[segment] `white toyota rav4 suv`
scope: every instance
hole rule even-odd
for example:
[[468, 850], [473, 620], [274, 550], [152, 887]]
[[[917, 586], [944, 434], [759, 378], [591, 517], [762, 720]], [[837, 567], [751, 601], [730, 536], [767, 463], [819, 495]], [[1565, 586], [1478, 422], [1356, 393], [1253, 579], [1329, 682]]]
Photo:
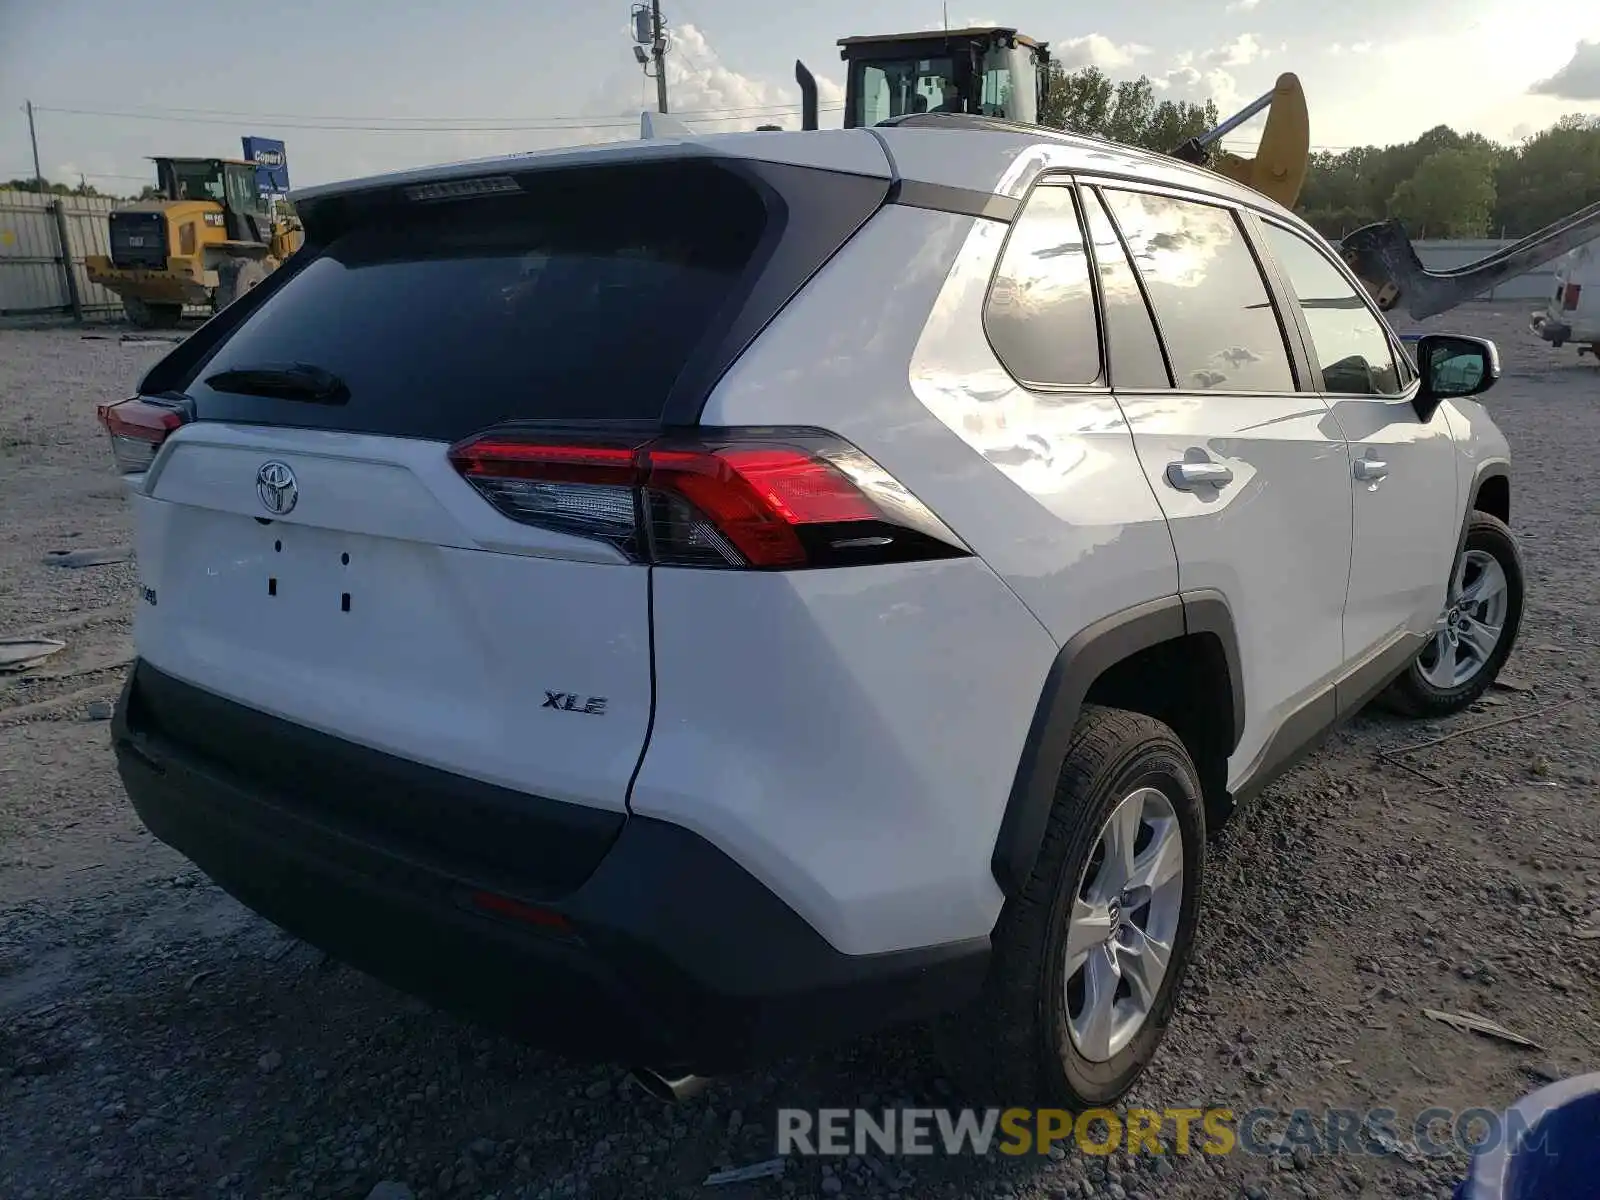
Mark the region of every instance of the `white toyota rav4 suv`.
[[245, 903], [288, 930], [394, 985], [574, 1056], [629, 1064], [667, 1091], [900, 1020], [939, 1018], [968, 1084], [1009, 1102], [1103, 1103], [1123, 1094], [1157, 1049], [1195, 936], [1207, 830], [1371, 697], [1428, 716], [1460, 711], [1488, 686], [1515, 642], [1524, 584], [1508, 520], [1508, 446], [1474, 400], [1500, 373], [1491, 342], [1430, 335], [1409, 355], [1329, 245], [1290, 213], [1213, 173], [1103, 142], [967, 117], [925, 116], [867, 129], [648, 141], [507, 157], [315, 188], [296, 196], [306, 248], [153, 366], [132, 398], [102, 409], [138, 524], [137, 656], [112, 726], [122, 779], [144, 823]]

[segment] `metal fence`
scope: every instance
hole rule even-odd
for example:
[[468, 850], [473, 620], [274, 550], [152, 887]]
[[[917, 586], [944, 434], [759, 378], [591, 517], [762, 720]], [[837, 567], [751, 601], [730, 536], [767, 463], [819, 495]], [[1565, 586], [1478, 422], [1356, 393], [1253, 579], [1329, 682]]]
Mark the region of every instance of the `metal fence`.
[[122, 312], [121, 301], [115, 294], [89, 281], [83, 262], [88, 255], [109, 253], [108, 213], [120, 202], [111, 198], [0, 190], [0, 316], [65, 313], [80, 317]]

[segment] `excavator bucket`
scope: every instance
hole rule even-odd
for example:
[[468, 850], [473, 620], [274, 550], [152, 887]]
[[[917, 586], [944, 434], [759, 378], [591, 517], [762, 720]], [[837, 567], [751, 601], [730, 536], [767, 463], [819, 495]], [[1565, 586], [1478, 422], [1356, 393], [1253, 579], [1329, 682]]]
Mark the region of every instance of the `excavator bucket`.
[[[1308, 113], [1303, 88], [1294, 73], [1283, 73], [1273, 88], [1207, 133], [1187, 140], [1169, 152], [1175, 157], [1212, 170], [1261, 193], [1286, 208], [1293, 208], [1303, 187], [1309, 167], [1310, 150]], [[1216, 148], [1225, 136], [1264, 110], [1269, 110], [1256, 155], [1249, 159]]]
[[1297, 202], [1308, 172], [1310, 153], [1309, 119], [1305, 96], [1299, 80], [1293, 73], [1283, 73], [1277, 80], [1269, 102], [1268, 115], [1255, 157], [1248, 158], [1221, 151], [1214, 153], [1209, 168], [1263, 194], [1286, 208], [1292, 209]]
[[1344, 259], [1385, 313], [1401, 307], [1415, 321], [1435, 316], [1560, 257], [1574, 249], [1600, 237], [1600, 202], [1554, 223], [1485, 258], [1450, 271], [1433, 272], [1425, 269], [1398, 218], [1365, 226], [1342, 238], [1340, 249]]

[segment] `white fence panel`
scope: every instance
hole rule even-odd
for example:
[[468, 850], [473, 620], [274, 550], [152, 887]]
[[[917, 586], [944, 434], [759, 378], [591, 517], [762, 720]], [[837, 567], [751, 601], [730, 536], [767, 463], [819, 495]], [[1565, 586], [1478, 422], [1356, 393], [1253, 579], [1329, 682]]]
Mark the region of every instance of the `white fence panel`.
[[[48, 194], [0, 190], [0, 315], [10, 315], [74, 311], [74, 307], [88, 313], [121, 311], [120, 298], [88, 280], [83, 260], [91, 254], [107, 254], [109, 242], [108, 214], [119, 202], [111, 198]], [[72, 274], [70, 286], [62, 252], [63, 230], [68, 252], [66, 258]]]

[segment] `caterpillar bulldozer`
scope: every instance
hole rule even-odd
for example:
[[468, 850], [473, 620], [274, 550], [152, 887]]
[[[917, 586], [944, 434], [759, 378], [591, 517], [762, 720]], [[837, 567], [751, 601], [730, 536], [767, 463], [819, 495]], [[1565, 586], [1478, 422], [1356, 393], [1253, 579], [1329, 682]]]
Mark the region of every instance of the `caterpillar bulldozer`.
[[[1047, 104], [1051, 62], [1048, 46], [1009, 27], [990, 26], [841, 38], [839, 44], [846, 71], [844, 127], [855, 128], [938, 112], [1036, 125]], [[1347, 235], [1337, 248], [1384, 313], [1405, 313], [1416, 321], [1438, 315], [1600, 237], [1600, 203], [1568, 216], [1494, 254], [1451, 271], [1436, 272], [1425, 269], [1400, 222], [1395, 219], [1366, 226]], [[1309, 120], [1303, 89], [1294, 73], [1283, 73], [1270, 90], [1213, 129], [1170, 149], [1172, 156], [1222, 174], [1291, 209], [1297, 204], [1310, 164]], [[1222, 139], [1265, 110], [1267, 114], [1253, 158], [1222, 150]], [[811, 72], [797, 60], [794, 73], [802, 95], [802, 129], [817, 129], [817, 88]]]
[[109, 255], [88, 256], [86, 263], [88, 278], [120, 296], [128, 321], [140, 328], [172, 328], [178, 324], [187, 305], [219, 310], [239, 295], [253, 288], [300, 246], [304, 233], [292, 214], [276, 211], [257, 189], [255, 163], [236, 159], [155, 157], [159, 198], [120, 206], [109, 213]]

